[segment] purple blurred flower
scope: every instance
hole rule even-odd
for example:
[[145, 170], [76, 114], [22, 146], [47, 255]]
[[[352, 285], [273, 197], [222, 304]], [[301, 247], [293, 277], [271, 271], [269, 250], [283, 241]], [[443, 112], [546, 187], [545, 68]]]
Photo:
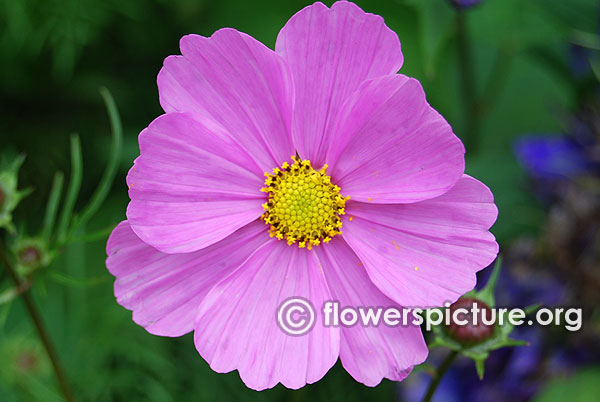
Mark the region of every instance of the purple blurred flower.
[[450, 0], [450, 2], [453, 6], [459, 10], [464, 10], [475, 6], [482, 2], [482, 0]]
[[510, 305], [522, 307], [531, 304], [541, 304], [547, 306], [556, 306], [564, 302], [567, 296], [566, 289], [559, 279], [552, 275], [541, 272], [530, 272], [525, 274], [517, 275], [507, 270], [499, 280], [498, 292], [497, 295], [498, 305], [506, 306]]
[[574, 44], [569, 46], [569, 63], [571, 71], [574, 76], [579, 78], [584, 76], [589, 73], [591, 69], [589, 60], [591, 52], [588, 48]]
[[515, 152], [519, 161], [531, 176], [536, 179], [548, 180], [552, 180], [564, 178], [572, 178], [585, 172], [591, 167], [581, 146], [569, 138], [561, 135], [551, 136], [538, 136], [532, 135], [523, 137], [516, 142], [515, 147]]
[[[474, 365], [469, 359], [458, 358], [442, 380], [434, 398], [435, 402], [492, 402], [504, 400], [510, 400], [514, 402], [525, 401], [531, 398], [537, 389], [535, 382], [529, 381], [529, 377], [539, 365], [541, 354], [538, 348], [532, 346], [521, 348], [505, 348], [492, 353], [486, 364], [486, 374], [484, 380], [480, 381], [477, 376]], [[424, 372], [420, 372], [410, 377], [399, 386], [401, 399], [410, 402], [416, 402], [422, 400], [431, 379], [430, 375]], [[534, 367], [531, 371], [523, 372], [519, 366]], [[434, 365], [439, 366], [438, 360]]]

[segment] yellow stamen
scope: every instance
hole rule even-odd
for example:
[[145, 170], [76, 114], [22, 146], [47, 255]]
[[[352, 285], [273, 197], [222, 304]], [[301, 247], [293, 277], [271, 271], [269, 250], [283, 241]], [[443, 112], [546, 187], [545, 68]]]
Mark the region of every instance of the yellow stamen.
[[326, 174], [327, 164], [317, 171], [311, 166], [311, 162], [292, 155], [293, 164], [285, 162], [282, 167], [273, 169], [273, 173], [266, 173], [265, 187], [260, 190], [269, 194], [268, 202], [263, 205], [265, 211], [261, 217], [270, 227], [270, 236], [286, 240], [288, 245], [298, 243], [298, 247], [311, 249], [322, 243], [328, 243], [335, 235], [340, 234], [342, 224], [340, 216], [345, 214], [345, 202], [351, 197], [343, 197], [339, 194], [340, 188], [331, 183], [331, 178]]

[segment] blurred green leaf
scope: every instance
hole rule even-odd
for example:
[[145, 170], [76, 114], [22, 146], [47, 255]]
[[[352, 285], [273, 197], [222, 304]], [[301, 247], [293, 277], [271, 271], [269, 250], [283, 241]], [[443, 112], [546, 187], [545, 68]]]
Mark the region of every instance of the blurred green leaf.
[[411, 0], [406, 2], [416, 9], [419, 20], [419, 40], [425, 74], [428, 79], [433, 78], [441, 49], [452, 36], [454, 27], [454, 10], [445, 2], [437, 0]]
[[549, 384], [542, 390], [540, 394], [533, 399], [536, 402], [562, 402], [566, 400], [580, 402], [596, 402], [600, 393], [600, 383], [598, 380], [600, 377], [600, 367], [589, 367], [580, 370], [567, 378], [558, 378], [551, 380]]

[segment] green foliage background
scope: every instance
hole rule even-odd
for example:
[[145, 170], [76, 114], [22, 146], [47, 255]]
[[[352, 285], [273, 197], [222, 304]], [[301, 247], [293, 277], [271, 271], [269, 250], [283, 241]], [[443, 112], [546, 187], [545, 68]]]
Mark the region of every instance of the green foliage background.
[[[110, 144], [109, 125], [97, 87], [107, 86], [117, 101], [125, 129], [125, 143], [119, 173], [108, 200], [86, 230], [91, 233], [108, 230], [125, 217], [127, 195], [124, 177], [137, 153], [137, 134], [161, 112], [155, 79], [165, 57], [178, 52], [178, 39], [187, 32], [208, 35], [222, 27], [235, 27], [273, 47], [277, 33], [290, 16], [309, 3], [304, 1], [250, 0], [4, 0], [0, 2], [0, 142], [2, 154], [28, 154], [20, 176], [22, 187], [31, 186], [35, 191], [15, 211], [22, 232], [35, 233], [40, 226], [53, 175], [58, 170], [69, 172], [69, 135], [77, 131], [82, 139], [84, 162], [83, 202], [91, 194], [102, 174]], [[322, 400], [358, 401], [395, 398], [397, 385], [386, 381], [373, 390], [354, 382], [339, 364], [321, 381], [296, 392], [280, 387], [260, 393], [246, 389], [236, 373], [215, 374], [195, 351], [191, 335], [176, 339], [153, 337], [132, 322], [130, 313], [118, 305], [112, 294], [112, 278], [104, 268], [105, 235], [95, 241], [70, 245], [53, 265], [39, 277], [33, 291], [78, 396], [81, 401]], [[491, 186], [501, 213], [493, 231], [504, 246], [521, 233], [537, 231], [545, 213], [527, 190], [524, 175], [512, 155], [512, 140], [526, 132], [560, 132], [569, 113], [585, 91], [586, 83], [570, 75], [569, 43], [590, 41], [589, 33], [597, 31], [596, 2], [591, 0], [491, 0], [469, 12], [468, 25], [476, 69], [473, 79], [489, 108], [480, 130], [481, 148], [468, 154], [467, 171]], [[443, 114], [461, 137], [465, 122], [460, 92], [453, 10], [445, 0], [365, 0], [356, 2], [367, 11], [381, 15], [401, 39], [405, 60], [402, 73], [421, 79], [431, 104]], [[0, 306], [0, 401], [61, 401], [52, 373], [20, 302]], [[33, 356], [35, 365], [22, 364], [23, 356]]]

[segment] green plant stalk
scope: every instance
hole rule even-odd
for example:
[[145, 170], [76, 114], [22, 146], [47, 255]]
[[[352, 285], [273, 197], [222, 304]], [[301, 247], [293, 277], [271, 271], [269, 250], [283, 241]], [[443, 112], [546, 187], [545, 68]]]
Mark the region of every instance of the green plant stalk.
[[500, 97], [505, 87], [511, 68], [514, 52], [513, 46], [510, 44], [506, 44], [498, 50], [494, 64], [487, 80], [487, 85], [485, 86], [478, 102], [478, 109], [480, 113], [480, 118], [483, 119], [485, 115], [491, 111]]
[[31, 285], [31, 281], [22, 281], [20, 286], [8, 289], [0, 294], [0, 305], [11, 302], [15, 299], [20, 295], [29, 289]]
[[458, 351], [451, 351], [448, 355], [444, 360], [438, 369], [435, 376], [432, 380], [427, 389], [427, 391], [423, 399], [423, 402], [430, 402], [443, 377], [446, 373], [454, 361], [458, 354]]
[[[24, 302], [28, 313], [36, 329], [40, 339], [46, 351], [53, 368], [60, 389], [67, 402], [74, 402], [75, 400], [66, 376], [48, 332], [44, 324], [40, 314], [36, 307], [33, 299], [28, 289], [21, 293]], [[9, 275], [14, 282], [17, 288], [21, 288], [23, 284], [21, 280], [12, 266], [2, 246], [0, 246], [0, 260], [3, 264]]]

